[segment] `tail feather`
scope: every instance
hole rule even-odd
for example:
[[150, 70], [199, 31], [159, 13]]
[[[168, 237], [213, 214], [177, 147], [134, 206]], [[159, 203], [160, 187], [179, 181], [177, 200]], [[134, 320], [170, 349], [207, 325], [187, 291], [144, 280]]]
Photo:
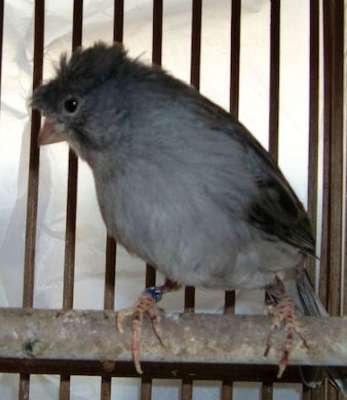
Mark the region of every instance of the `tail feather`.
[[[341, 391], [342, 394], [347, 397], [347, 376], [340, 367], [313, 367], [305, 366], [301, 368], [301, 374], [304, 382], [308, 387], [315, 388], [323, 381], [324, 377], [327, 377], [334, 386]], [[303, 311], [305, 316], [322, 317], [328, 317], [329, 315], [319, 298], [315, 292], [308, 276], [307, 271], [303, 271], [296, 279], [296, 285], [297, 291]]]
[[304, 315], [308, 316], [319, 317], [328, 317], [329, 315], [324, 306], [317, 295], [310, 281], [308, 274], [305, 269], [296, 279], [296, 286], [302, 307], [304, 311]]

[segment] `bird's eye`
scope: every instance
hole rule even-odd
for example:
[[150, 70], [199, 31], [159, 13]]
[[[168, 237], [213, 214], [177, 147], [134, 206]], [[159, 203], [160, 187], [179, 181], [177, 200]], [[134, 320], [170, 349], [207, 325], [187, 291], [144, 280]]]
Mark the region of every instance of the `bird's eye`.
[[73, 97], [69, 98], [67, 98], [64, 102], [64, 108], [66, 112], [70, 114], [74, 114], [77, 111], [79, 103], [77, 98]]

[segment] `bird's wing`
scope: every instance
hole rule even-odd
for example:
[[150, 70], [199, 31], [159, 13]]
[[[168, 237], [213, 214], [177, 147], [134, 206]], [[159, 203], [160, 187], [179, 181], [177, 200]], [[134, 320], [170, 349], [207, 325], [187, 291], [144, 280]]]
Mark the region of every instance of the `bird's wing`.
[[232, 128], [228, 133], [235, 140], [243, 144], [246, 156], [245, 162], [254, 181], [255, 189], [253, 198], [247, 211], [249, 222], [273, 237], [277, 237], [286, 242], [298, 248], [302, 251], [313, 256], [315, 255], [315, 241], [313, 237], [309, 220], [305, 210], [287, 181], [271, 157], [248, 131], [241, 125], [239, 129]]

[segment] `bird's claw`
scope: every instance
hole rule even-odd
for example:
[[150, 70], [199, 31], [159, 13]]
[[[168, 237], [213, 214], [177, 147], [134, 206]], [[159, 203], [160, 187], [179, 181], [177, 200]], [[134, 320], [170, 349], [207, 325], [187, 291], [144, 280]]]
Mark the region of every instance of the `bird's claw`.
[[163, 343], [160, 322], [160, 310], [156, 303], [156, 302], [160, 300], [162, 295], [161, 289], [157, 287], [147, 288], [139, 297], [133, 307], [121, 310], [117, 313], [116, 322], [116, 327], [119, 332], [123, 332], [122, 324], [126, 316], [132, 315], [132, 342], [131, 347], [133, 359], [136, 370], [140, 375], [143, 372], [140, 365], [141, 345], [141, 338], [143, 315], [146, 313], [149, 317], [151, 321], [153, 329], [162, 346], [165, 347]]
[[281, 326], [283, 324], [285, 328], [285, 337], [283, 342], [282, 355], [279, 364], [279, 368], [277, 378], [281, 378], [288, 364], [288, 358], [292, 345], [294, 333], [295, 332], [300, 336], [305, 346], [308, 348], [312, 348], [312, 336], [301, 323], [295, 312], [295, 305], [291, 299], [286, 293], [283, 284], [279, 278], [276, 278], [276, 283], [280, 289], [282, 297], [279, 303], [274, 307], [268, 307], [269, 314], [273, 315], [273, 323], [267, 341], [266, 350], [265, 348], [264, 356], [268, 356], [267, 355], [275, 340], [276, 332]]

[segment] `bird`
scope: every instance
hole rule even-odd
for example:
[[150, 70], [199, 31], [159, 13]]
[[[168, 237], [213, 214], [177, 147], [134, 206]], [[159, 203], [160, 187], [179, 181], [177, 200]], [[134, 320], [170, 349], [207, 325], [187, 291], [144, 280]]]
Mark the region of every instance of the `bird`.
[[[298, 316], [309, 315], [327, 317], [327, 313], [312, 287], [305, 266], [306, 258], [315, 257], [315, 241], [307, 212], [274, 160], [251, 133], [231, 114], [202, 95], [193, 87], [175, 78], [159, 66], [148, 65], [137, 58], [131, 58], [122, 44], [97, 42], [88, 48], [80, 47], [69, 57], [62, 55], [54, 77], [38, 86], [32, 95], [31, 106], [42, 113], [45, 118], [37, 139], [40, 146], [65, 140], [80, 158], [89, 164], [94, 177], [99, 207], [109, 234], [129, 251], [155, 267], [166, 278], [163, 285], [145, 289], [133, 306], [118, 313], [117, 326], [120, 331], [125, 315], [132, 314], [132, 352], [136, 370], [141, 373], [140, 359], [141, 325], [144, 314], [149, 315], [155, 333], [161, 341], [160, 313], [156, 304], [163, 295], [184, 285], [232, 290], [265, 289], [274, 320], [265, 349], [266, 355], [273, 342], [275, 329], [284, 322], [286, 332], [278, 377], [282, 375], [288, 362], [293, 332], [298, 332], [307, 348], [312, 346], [311, 335], [300, 322]], [[302, 371], [303, 380], [309, 387], [316, 387], [325, 376], [346, 395], [347, 391], [346, 377], [340, 369], [333, 367], [304, 367]]]

